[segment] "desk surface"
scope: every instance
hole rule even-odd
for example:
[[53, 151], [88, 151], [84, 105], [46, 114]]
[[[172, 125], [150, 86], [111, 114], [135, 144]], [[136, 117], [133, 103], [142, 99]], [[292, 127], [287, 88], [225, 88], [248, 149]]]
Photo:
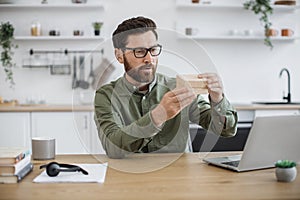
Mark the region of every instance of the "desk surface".
[[[32, 181], [41, 171], [38, 166], [51, 161], [34, 161], [35, 166], [33, 172], [18, 184], [0, 184], [0, 199], [58, 199], [153, 199], [240, 199], [300, 199], [300, 175], [294, 182], [288, 183], [281, 183], [276, 181], [275, 177], [274, 168], [270, 169], [261, 170], [239, 173], [208, 165], [200, 159], [203, 153], [190, 153], [179, 156], [176, 154], [139, 154], [128, 159], [116, 160], [108, 159], [104, 156], [100, 157], [102, 161], [108, 161], [109, 166], [116, 166], [120, 167], [124, 165], [124, 169], [139, 165], [142, 163], [147, 165], [151, 161], [155, 161], [176, 160], [169, 165], [158, 170], [146, 173], [127, 173], [109, 167], [107, 171], [105, 183], [88, 183], [84, 184], [80, 183], [56, 183], [44, 184], [32, 183]], [[56, 162], [75, 163], [98, 163], [99, 161], [92, 156], [88, 155], [62, 155], [56, 157]], [[216, 156], [229, 153], [212, 153], [208, 156]]]

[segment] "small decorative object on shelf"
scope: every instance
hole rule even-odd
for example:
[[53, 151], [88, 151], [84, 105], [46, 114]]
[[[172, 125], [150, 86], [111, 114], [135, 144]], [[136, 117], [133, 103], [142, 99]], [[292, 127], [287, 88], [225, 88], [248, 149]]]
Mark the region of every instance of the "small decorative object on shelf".
[[276, 170], [275, 171], [275, 172], [277, 180], [281, 182], [289, 182], [294, 181], [297, 175], [296, 163], [294, 161], [286, 160], [280, 160], [275, 163]]
[[31, 26], [31, 35], [34, 36], [42, 36], [41, 24], [38, 22], [33, 22]]
[[199, 0], [192, 0], [192, 3], [199, 3], [201, 1]]
[[100, 34], [100, 30], [103, 24], [103, 22], [93, 22], [92, 24], [94, 28], [94, 34], [97, 36], [101, 35]]
[[74, 30], [73, 33], [74, 36], [83, 36], [84, 35], [84, 31], [80, 30]]
[[86, 3], [88, 1], [86, 0], [72, 0], [72, 3]]
[[60, 36], [60, 31], [58, 29], [54, 29], [49, 31], [49, 36]]
[[274, 4], [277, 5], [296, 5], [296, 1], [294, 0], [278, 0], [277, 2], [276, 0]]
[[271, 6], [271, 1], [269, 0], [247, 0], [243, 5], [245, 9], [253, 11], [256, 15], [260, 15], [259, 21], [262, 23], [264, 27], [265, 37], [264, 41], [265, 45], [271, 48], [272, 50], [273, 46], [270, 37], [267, 33], [270, 28], [272, 24], [270, 21], [270, 16], [273, 12], [273, 8]]
[[294, 31], [291, 29], [287, 28], [283, 28], [282, 30], [281, 28], [281, 36], [284, 37], [292, 37], [294, 35]]
[[278, 36], [279, 32], [278, 30], [273, 28], [269, 28], [270, 29], [266, 30], [266, 33], [265, 31], [266, 36], [270, 37], [274, 37]]
[[12, 49], [19, 47], [16, 45], [14, 45], [12, 39], [13, 41], [14, 28], [12, 24], [9, 23], [11, 22], [7, 22], [5, 23], [1, 23], [0, 26], [0, 46], [2, 47], [1, 58], [1, 63], [4, 69], [6, 76], [6, 80], [10, 82], [10, 87], [12, 88], [15, 84], [13, 77], [13, 73], [12, 69], [16, 64], [13, 62], [12, 57], [13, 53]]

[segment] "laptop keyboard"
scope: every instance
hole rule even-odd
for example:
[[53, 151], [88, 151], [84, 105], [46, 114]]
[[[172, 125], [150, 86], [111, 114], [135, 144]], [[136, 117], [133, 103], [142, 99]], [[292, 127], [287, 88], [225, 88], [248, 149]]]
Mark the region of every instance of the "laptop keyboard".
[[222, 162], [222, 164], [228, 165], [236, 167], [238, 167], [240, 161], [238, 160], [236, 161]]

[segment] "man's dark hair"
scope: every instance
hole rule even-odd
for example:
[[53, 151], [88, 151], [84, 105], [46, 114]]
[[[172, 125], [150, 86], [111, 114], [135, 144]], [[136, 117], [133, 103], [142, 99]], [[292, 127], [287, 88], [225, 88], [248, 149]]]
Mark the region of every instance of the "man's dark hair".
[[129, 35], [141, 34], [146, 32], [151, 31], [155, 34], [156, 39], [158, 39], [158, 35], [155, 29], [156, 29], [156, 25], [154, 21], [148, 18], [143, 17], [139, 16], [140, 17], [136, 17], [128, 19], [119, 24], [116, 30], [113, 32], [112, 37], [114, 48], [120, 48], [120, 49], [124, 48], [127, 44], [127, 40]]

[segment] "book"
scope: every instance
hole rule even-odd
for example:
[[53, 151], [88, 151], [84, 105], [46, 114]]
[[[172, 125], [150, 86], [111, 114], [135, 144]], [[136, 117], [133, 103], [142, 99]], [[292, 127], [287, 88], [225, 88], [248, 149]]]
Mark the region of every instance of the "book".
[[33, 164], [31, 162], [29, 163], [20, 171], [18, 173], [14, 175], [6, 175], [0, 176], [0, 183], [18, 183], [20, 181], [27, 175], [31, 172], [33, 168]]
[[15, 164], [24, 158], [28, 155], [30, 155], [30, 150], [26, 148], [22, 147], [0, 147], [0, 163], [1, 165], [6, 164]]
[[18, 173], [25, 167], [31, 162], [31, 155], [27, 156], [23, 159], [15, 164], [11, 164], [7, 165], [8, 164], [2, 165], [0, 163], [0, 176], [5, 175], [14, 175]]

